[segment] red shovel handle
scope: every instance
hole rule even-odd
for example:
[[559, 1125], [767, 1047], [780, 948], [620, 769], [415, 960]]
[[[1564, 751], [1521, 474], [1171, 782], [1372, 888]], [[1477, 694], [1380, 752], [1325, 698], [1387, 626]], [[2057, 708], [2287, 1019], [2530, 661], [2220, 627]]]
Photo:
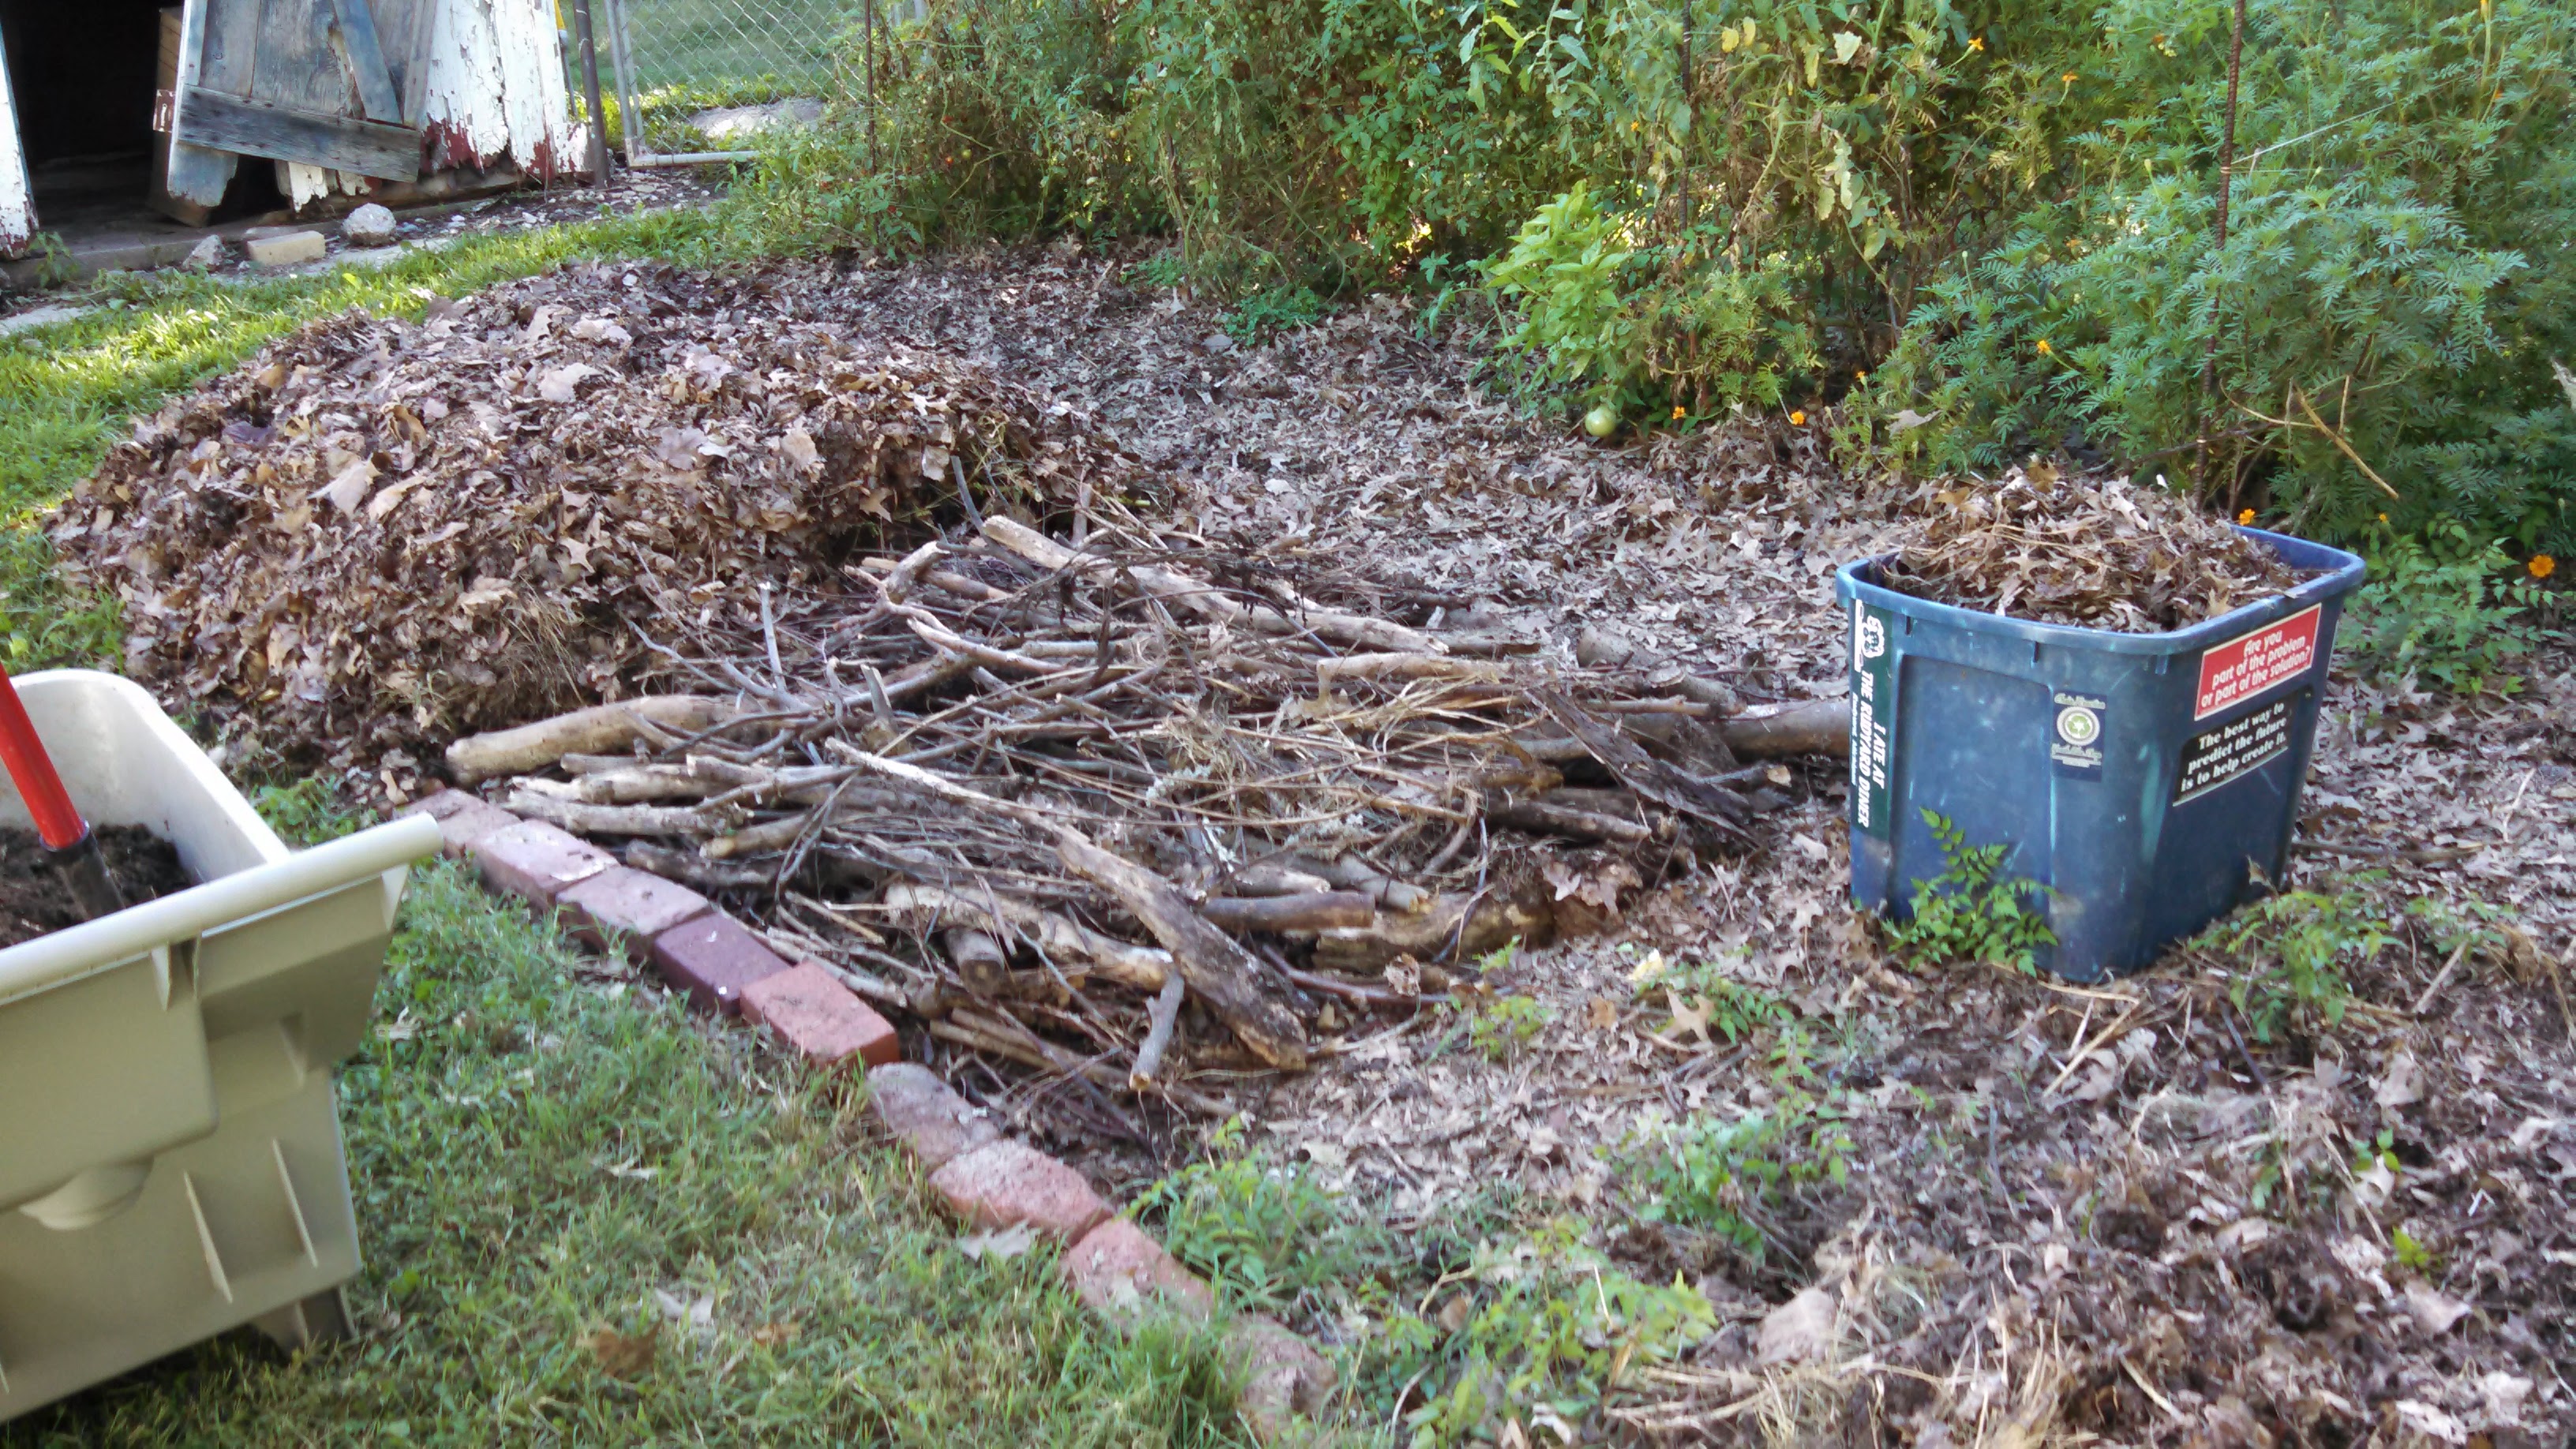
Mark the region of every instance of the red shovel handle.
[[4, 764], [48, 849], [60, 852], [80, 843], [88, 828], [67, 794], [43, 744], [4, 669], [0, 671], [0, 764]]

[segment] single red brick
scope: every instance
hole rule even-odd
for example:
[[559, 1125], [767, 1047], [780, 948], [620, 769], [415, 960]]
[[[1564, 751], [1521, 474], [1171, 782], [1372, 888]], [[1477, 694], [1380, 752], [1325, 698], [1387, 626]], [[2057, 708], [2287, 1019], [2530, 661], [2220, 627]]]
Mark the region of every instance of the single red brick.
[[1108, 1208], [1078, 1172], [1053, 1158], [1023, 1144], [1003, 1140], [977, 1149], [947, 1163], [931, 1175], [930, 1183], [956, 1215], [978, 1229], [992, 1230], [1025, 1224], [1059, 1243], [1075, 1242], [1108, 1215]]
[[442, 836], [442, 853], [451, 858], [468, 857], [474, 844], [485, 836], [519, 823], [516, 816], [460, 790], [442, 789], [399, 808], [396, 815], [424, 814], [438, 822]]
[[773, 1029], [810, 1062], [833, 1067], [855, 1057], [869, 1066], [892, 1063], [900, 1057], [900, 1047], [894, 1028], [820, 964], [805, 962], [742, 988], [741, 1009], [745, 1021]]
[[1248, 1377], [1237, 1407], [1257, 1438], [1266, 1443], [1275, 1441], [1288, 1431], [1297, 1416], [1319, 1414], [1338, 1380], [1334, 1367], [1301, 1338], [1267, 1316], [1252, 1314], [1238, 1318], [1227, 1329], [1226, 1340], [1231, 1359], [1245, 1366]]
[[789, 969], [786, 963], [728, 914], [713, 912], [660, 932], [653, 938], [649, 957], [668, 982], [685, 990], [699, 1008], [730, 1016], [738, 1013], [740, 992], [751, 984]]
[[565, 889], [613, 866], [616, 862], [604, 852], [548, 823], [522, 822], [481, 837], [470, 848], [487, 884], [542, 907], [551, 905]]
[[1114, 1217], [1097, 1226], [1064, 1253], [1058, 1270], [1080, 1301], [1124, 1330], [1157, 1311], [1176, 1314], [1193, 1322], [1206, 1322], [1214, 1310], [1210, 1288], [1127, 1219]]
[[871, 1105], [885, 1129], [906, 1143], [925, 1169], [936, 1169], [961, 1155], [1001, 1139], [1002, 1132], [924, 1066], [901, 1062], [876, 1067], [867, 1073]]
[[555, 902], [580, 940], [605, 950], [613, 937], [619, 939], [626, 954], [639, 961], [647, 955], [651, 939], [667, 929], [704, 914], [713, 907], [706, 898], [686, 887], [626, 866], [615, 866], [565, 889]]

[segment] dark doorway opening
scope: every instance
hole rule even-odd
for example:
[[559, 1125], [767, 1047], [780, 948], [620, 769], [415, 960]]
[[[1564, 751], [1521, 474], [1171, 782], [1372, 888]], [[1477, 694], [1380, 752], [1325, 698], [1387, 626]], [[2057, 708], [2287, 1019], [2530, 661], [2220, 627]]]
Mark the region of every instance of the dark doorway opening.
[[[156, 0], [0, 0], [0, 28], [40, 229], [68, 237], [176, 224], [156, 215], [148, 199], [154, 188], [154, 155], [166, 142], [153, 129], [155, 98], [165, 83], [165, 58], [174, 58], [177, 8]], [[207, 219], [217, 221], [276, 210], [283, 204], [271, 164], [245, 160], [221, 206]]]

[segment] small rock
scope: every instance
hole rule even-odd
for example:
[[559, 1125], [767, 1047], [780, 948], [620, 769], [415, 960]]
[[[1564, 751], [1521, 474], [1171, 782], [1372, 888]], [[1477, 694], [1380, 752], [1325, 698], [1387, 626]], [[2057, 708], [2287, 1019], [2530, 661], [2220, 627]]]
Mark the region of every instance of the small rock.
[[224, 265], [228, 259], [227, 249], [221, 236], [211, 234], [202, 238], [187, 255], [184, 264], [190, 270], [205, 271]]
[[1213, 332], [1203, 338], [1200, 345], [1207, 352], [1221, 355], [1235, 351], [1236, 344], [1233, 338], [1222, 332]]
[[341, 235], [351, 246], [376, 247], [392, 244], [396, 235], [396, 221], [392, 212], [381, 204], [367, 203], [353, 210], [341, 223]]
[[321, 259], [327, 252], [327, 242], [320, 230], [300, 229], [271, 235], [252, 235], [245, 238], [245, 250], [252, 264], [264, 267], [282, 267]]
[[809, 98], [793, 98], [764, 104], [713, 109], [691, 116], [688, 124], [712, 143], [723, 144], [744, 142], [766, 132], [779, 129], [810, 129], [819, 123], [825, 110], [822, 102]]
[[1624, 663], [1635, 653], [1635, 645], [1620, 636], [1595, 626], [1586, 626], [1580, 630], [1575, 645], [1575, 653], [1578, 663], [1586, 667], [1609, 667]]

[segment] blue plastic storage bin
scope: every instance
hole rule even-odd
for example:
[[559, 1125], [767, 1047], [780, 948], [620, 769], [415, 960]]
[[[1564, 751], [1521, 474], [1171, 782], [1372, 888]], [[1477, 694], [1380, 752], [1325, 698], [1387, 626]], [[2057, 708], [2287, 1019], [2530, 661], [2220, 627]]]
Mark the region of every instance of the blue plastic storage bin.
[[2005, 870], [2049, 886], [2046, 911], [2057, 943], [2036, 953], [2040, 966], [2073, 981], [2091, 981], [2150, 965], [2161, 950], [2247, 900], [2260, 877], [2281, 880], [2343, 597], [2363, 581], [2364, 561], [2340, 549], [2243, 528], [2297, 569], [2322, 571], [2288, 593], [2169, 634], [2134, 634], [2024, 621], [1924, 600], [1881, 585], [1879, 558], [1844, 565], [1836, 589], [1850, 619], [1852, 892], [1855, 903], [1894, 919], [1908, 918], [1916, 885], [1945, 868], [1925, 809], [1956, 822], [1971, 845], [2006, 843]]

